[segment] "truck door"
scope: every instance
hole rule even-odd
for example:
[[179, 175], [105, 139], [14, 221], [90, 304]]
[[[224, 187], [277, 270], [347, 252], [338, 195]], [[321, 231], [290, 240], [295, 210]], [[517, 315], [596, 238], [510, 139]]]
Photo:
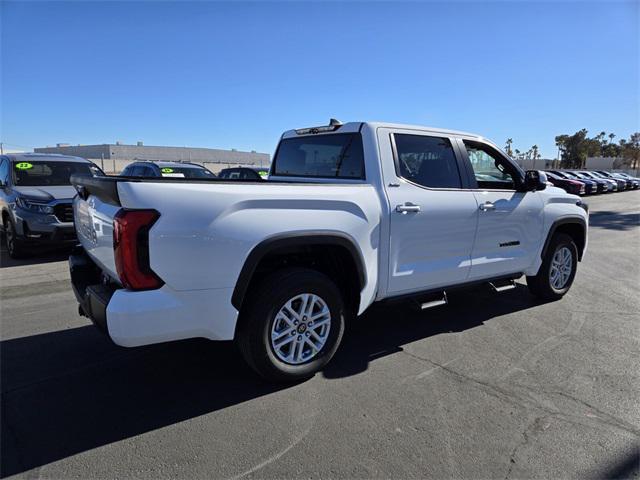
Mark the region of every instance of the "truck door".
[[468, 180], [454, 139], [446, 135], [415, 130], [385, 130], [378, 135], [388, 135], [381, 143], [381, 149], [390, 146], [394, 167], [385, 169], [384, 179], [391, 212], [390, 227], [389, 276], [387, 290], [389, 295], [399, 295], [465, 282], [470, 270], [470, 260], [478, 219], [478, 206], [473, 192], [467, 188]]
[[457, 140], [465, 158], [467, 168], [471, 169], [474, 185], [473, 191], [479, 207], [478, 228], [471, 259], [472, 264], [469, 279], [476, 280], [521, 272], [531, 265], [542, 241], [543, 225], [543, 205], [539, 192], [524, 192], [519, 189], [524, 173], [508, 158], [493, 147], [483, 142], [467, 140]]

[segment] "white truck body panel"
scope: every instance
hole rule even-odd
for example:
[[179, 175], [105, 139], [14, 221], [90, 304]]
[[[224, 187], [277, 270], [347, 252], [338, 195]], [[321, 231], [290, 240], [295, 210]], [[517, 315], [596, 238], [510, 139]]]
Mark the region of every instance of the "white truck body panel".
[[317, 232], [346, 232], [357, 247], [366, 267], [366, 283], [361, 295], [361, 305], [363, 310], [373, 302], [377, 288], [378, 272], [377, 246], [379, 242], [380, 209], [376, 192], [373, 186], [362, 183], [357, 185], [253, 184], [205, 183], [201, 184], [159, 183], [119, 183], [118, 188], [123, 208], [153, 208], [163, 213], [150, 232], [150, 245], [151, 267], [172, 289], [180, 291], [218, 289], [234, 287], [249, 252], [260, 242], [277, 235]]
[[[506, 272], [521, 272], [526, 270], [534, 261], [538, 245], [542, 243], [544, 220], [544, 214], [543, 203], [540, 197], [540, 192], [519, 192], [491, 190], [474, 192], [478, 206], [490, 201], [496, 208], [491, 211], [478, 211], [478, 226], [476, 234], [476, 240], [471, 253], [471, 267], [469, 279], [473, 280], [500, 275]], [[504, 243], [512, 241], [519, 243], [509, 248], [501, 247]]]
[[[102, 201], [96, 196], [74, 202], [76, 226], [83, 248], [107, 276], [118, 282], [113, 250], [112, 219], [119, 209], [155, 209], [161, 215], [149, 232], [149, 262], [153, 271], [165, 282], [161, 289], [146, 291], [116, 290], [106, 309], [110, 337], [119, 345], [134, 346], [193, 337], [223, 340], [233, 339], [239, 311], [232, 305], [232, 296], [243, 267], [252, 251], [264, 241], [279, 237], [311, 233], [338, 234], [352, 242], [364, 267], [364, 284], [360, 292], [359, 315], [377, 300], [507, 275], [518, 274], [534, 275], [540, 269], [543, 246], [555, 221], [575, 217], [587, 224], [588, 214], [575, 203], [580, 199], [552, 186], [543, 191], [488, 190], [479, 188], [437, 189], [421, 187], [400, 177], [395, 166], [392, 136], [396, 133], [442, 137], [485, 142], [481, 137], [467, 133], [405, 125], [357, 122], [340, 126], [340, 132], [361, 132], [366, 175], [365, 180], [280, 177], [272, 173], [266, 183], [147, 181], [118, 180], [117, 189], [120, 207]], [[419, 211], [399, 212], [397, 206], [419, 206]], [[496, 209], [481, 211], [480, 206], [490, 200]], [[283, 133], [283, 139], [294, 138], [299, 134], [294, 130]]]
[[74, 221], [78, 237], [85, 250], [110, 277], [117, 278], [113, 247], [113, 218], [120, 207], [106, 203], [95, 196], [91, 196], [85, 202], [77, 196], [74, 199]]

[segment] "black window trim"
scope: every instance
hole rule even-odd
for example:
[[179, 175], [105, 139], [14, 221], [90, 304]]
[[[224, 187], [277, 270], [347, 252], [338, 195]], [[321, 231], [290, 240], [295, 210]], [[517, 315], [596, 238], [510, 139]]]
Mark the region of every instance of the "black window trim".
[[[466, 174], [465, 166], [461, 158], [460, 152], [455, 137], [445, 134], [440, 134], [436, 132], [425, 132], [416, 130], [411, 133], [405, 133], [402, 131], [392, 131], [390, 134], [390, 141], [392, 150], [395, 173], [397, 178], [417, 187], [428, 190], [439, 191], [462, 191], [471, 189], [468, 177]], [[449, 141], [452, 148], [457, 167], [461, 185], [459, 188], [453, 187], [430, 187], [416, 183], [406, 177], [402, 176], [400, 168], [398, 151], [395, 139], [395, 135], [401, 135], [420, 136], [444, 139]]]
[[[500, 149], [489, 143], [481, 140], [470, 138], [456, 137], [456, 140], [462, 153], [469, 180], [471, 190], [476, 191], [507, 192], [523, 192], [522, 188], [524, 183], [524, 171], [510, 158], [501, 152]], [[485, 188], [481, 188], [478, 186], [474, 171], [466, 148], [465, 141], [485, 146], [494, 151], [507, 163], [512, 167], [516, 174], [514, 179], [516, 184], [515, 189]]]
[[150, 162], [150, 165], [147, 166], [150, 167], [154, 177], [162, 177], [162, 172], [160, 166], [153, 162]]
[[[306, 135], [299, 137], [295, 137], [281, 138], [276, 149], [270, 169], [270, 176], [278, 177], [297, 178], [327, 179], [343, 181], [364, 182], [366, 181], [366, 164], [363, 139], [360, 130], [357, 132], [349, 132], [335, 133], [331, 132], [323, 134]], [[343, 136], [348, 135], [357, 135], [360, 140], [362, 148], [362, 176], [360, 177], [323, 176], [315, 175], [290, 175], [288, 174], [276, 173], [276, 163], [281, 144], [285, 140], [296, 138], [331, 136], [337, 136], [339, 135]]]
[[149, 173], [150, 172], [152, 176], [159, 177], [157, 176], [162, 177], [161, 170], [157, 164], [151, 162], [147, 165], [145, 165], [145, 168], [149, 169]]

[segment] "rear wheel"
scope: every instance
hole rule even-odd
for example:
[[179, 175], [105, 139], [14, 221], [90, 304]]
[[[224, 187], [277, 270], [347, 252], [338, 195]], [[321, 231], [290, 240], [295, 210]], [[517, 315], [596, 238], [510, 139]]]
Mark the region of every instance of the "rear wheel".
[[527, 276], [527, 283], [530, 290], [533, 294], [545, 300], [555, 300], [559, 299], [567, 293], [571, 286], [576, 275], [578, 257], [577, 248], [572, 238], [568, 235], [561, 233], [554, 235], [550, 243], [537, 275], [533, 276]]
[[311, 377], [328, 363], [336, 352], [343, 335], [345, 323], [345, 306], [339, 291], [329, 277], [317, 271], [299, 268], [292, 268], [275, 273], [261, 282], [243, 310], [237, 335], [237, 341], [241, 351], [248, 364], [264, 378], [279, 381], [293, 381]]

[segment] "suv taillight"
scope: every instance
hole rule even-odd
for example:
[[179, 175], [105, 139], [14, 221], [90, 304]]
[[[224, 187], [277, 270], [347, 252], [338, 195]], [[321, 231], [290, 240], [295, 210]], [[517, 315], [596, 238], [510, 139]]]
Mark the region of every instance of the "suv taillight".
[[114, 217], [113, 222], [113, 244], [116, 269], [121, 282], [125, 288], [133, 290], [147, 290], [159, 288], [165, 283], [151, 270], [149, 258], [149, 230], [159, 217], [159, 213], [154, 210], [134, 210], [120, 209]]

